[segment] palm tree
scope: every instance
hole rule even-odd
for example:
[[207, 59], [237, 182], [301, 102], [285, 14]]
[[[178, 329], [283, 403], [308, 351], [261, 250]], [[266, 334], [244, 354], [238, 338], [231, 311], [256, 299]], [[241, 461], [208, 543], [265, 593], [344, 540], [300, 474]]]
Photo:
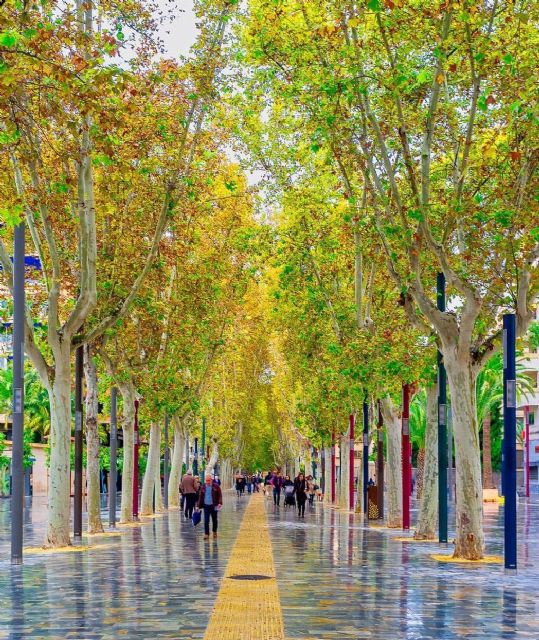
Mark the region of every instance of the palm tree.
[[[25, 430], [29, 431], [34, 438], [37, 435], [39, 439], [48, 434], [50, 426], [50, 407], [47, 392], [41, 383], [34, 368], [27, 368], [25, 372]], [[13, 375], [12, 368], [10, 367], [4, 370], [0, 370], [0, 413], [7, 416], [11, 414], [12, 404], [12, 391]]]
[[[476, 381], [476, 407], [478, 424], [482, 425], [483, 439], [483, 488], [488, 489], [494, 488], [492, 477], [491, 442], [491, 413], [494, 407], [500, 405], [503, 400], [503, 362], [502, 353], [498, 353], [488, 360], [478, 375]], [[522, 371], [523, 367], [517, 363], [517, 395], [525, 395], [534, 391], [530, 379]]]

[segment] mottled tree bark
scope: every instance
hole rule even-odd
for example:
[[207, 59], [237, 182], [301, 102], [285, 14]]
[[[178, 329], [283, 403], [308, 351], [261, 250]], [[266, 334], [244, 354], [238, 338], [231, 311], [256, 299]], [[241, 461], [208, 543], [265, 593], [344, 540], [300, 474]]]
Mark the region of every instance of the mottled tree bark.
[[387, 436], [387, 463], [386, 467], [387, 487], [387, 511], [386, 522], [388, 527], [393, 528], [402, 528], [402, 463], [401, 450], [402, 446], [401, 441], [402, 439], [400, 417], [388, 396], [381, 401], [381, 405]]
[[427, 401], [424, 468], [423, 487], [417, 524], [414, 538], [420, 540], [432, 540], [436, 538], [436, 528], [438, 516], [438, 420], [437, 387], [434, 385], [427, 388]]
[[160, 425], [156, 422], [152, 422], [150, 428], [150, 436], [147, 463], [146, 471], [143, 479], [141, 501], [141, 508], [140, 512], [141, 516], [153, 514], [153, 502], [157, 470], [159, 466], [160, 455]]
[[87, 502], [88, 520], [87, 525], [88, 533], [103, 533], [103, 527], [101, 518], [100, 465], [100, 444], [98, 428], [98, 388], [97, 369], [92, 350], [90, 345], [84, 345], [84, 367], [86, 386], [85, 408], [86, 412], [86, 418], [85, 422], [86, 430], [87, 458]]
[[179, 508], [179, 489], [182, 467], [185, 454], [185, 445], [186, 441], [183, 423], [179, 416], [174, 416], [172, 421], [174, 430], [174, 445], [169, 478], [168, 497], [169, 509], [175, 509]]

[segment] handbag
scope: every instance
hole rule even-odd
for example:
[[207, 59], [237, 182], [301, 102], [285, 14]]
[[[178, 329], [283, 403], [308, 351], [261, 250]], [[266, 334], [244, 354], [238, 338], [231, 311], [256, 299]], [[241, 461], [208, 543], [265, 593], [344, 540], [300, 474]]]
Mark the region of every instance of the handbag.
[[201, 514], [200, 510], [193, 512], [192, 519], [193, 524], [195, 527], [200, 523], [201, 519]]
[[180, 507], [183, 511], [184, 508], [185, 502], [185, 496], [182, 494], [180, 498]]

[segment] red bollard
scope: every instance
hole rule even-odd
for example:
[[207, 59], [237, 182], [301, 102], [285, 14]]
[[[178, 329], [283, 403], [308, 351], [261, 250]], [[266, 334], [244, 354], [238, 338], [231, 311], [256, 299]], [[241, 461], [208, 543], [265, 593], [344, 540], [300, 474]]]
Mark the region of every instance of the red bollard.
[[403, 519], [403, 529], [407, 530], [410, 529], [410, 498], [412, 477], [411, 472], [411, 454], [409, 424], [410, 394], [410, 385], [404, 384], [402, 391], [402, 497]]
[[349, 420], [350, 432], [349, 436], [350, 436], [349, 470], [349, 508], [353, 511], [355, 506], [354, 501], [355, 471], [354, 467], [355, 459], [355, 453], [354, 449], [355, 443], [355, 415], [350, 413]]
[[331, 500], [334, 504], [336, 500], [336, 457], [335, 434], [335, 430], [333, 430], [332, 436], [331, 459]]
[[139, 513], [139, 468], [139, 436], [138, 413], [139, 401], [135, 400], [134, 404], [135, 408], [134, 431], [134, 458], [133, 481], [133, 505], [132, 509], [133, 513], [133, 518], [137, 521]]

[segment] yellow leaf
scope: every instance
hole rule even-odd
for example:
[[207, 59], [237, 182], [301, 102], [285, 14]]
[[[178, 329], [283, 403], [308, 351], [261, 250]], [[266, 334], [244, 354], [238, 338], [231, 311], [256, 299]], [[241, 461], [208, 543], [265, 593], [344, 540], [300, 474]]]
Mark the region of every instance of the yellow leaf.
[[359, 26], [360, 22], [358, 18], [353, 18], [348, 21], [348, 26], [352, 28], [355, 28]]
[[438, 84], [442, 84], [443, 82], [444, 77], [442, 73], [441, 73], [437, 76], [436, 80]]

